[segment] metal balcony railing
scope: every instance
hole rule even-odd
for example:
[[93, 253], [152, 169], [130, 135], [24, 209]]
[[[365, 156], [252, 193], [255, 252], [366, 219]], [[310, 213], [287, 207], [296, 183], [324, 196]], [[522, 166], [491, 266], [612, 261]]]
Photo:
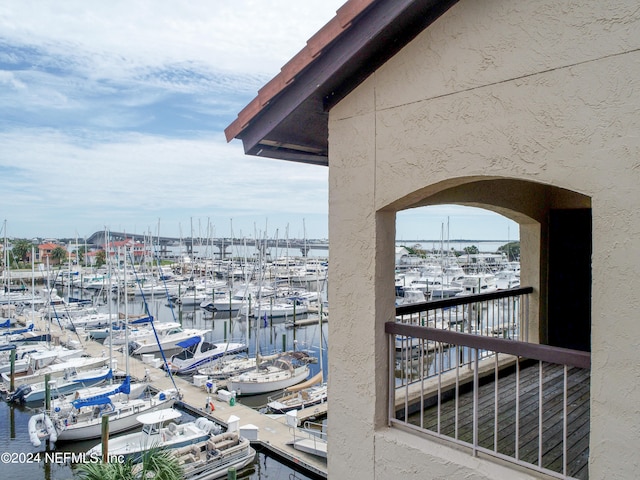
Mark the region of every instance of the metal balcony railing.
[[468, 446], [473, 455], [490, 455], [559, 478], [588, 478], [589, 394], [590, 354], [583, 352], [526, 342], [528, 297], [533, 290], [529, 287], [397, 307], [396, 321], [386, 323], [385, 329], [389, 339], [389, 425]]

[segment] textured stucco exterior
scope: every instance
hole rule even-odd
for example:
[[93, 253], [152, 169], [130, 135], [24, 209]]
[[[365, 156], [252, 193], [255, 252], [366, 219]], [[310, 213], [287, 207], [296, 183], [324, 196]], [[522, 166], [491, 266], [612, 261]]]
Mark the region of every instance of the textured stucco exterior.
[[[454, 202], [493, 209], [520, 222], [523, 261], [522, 284], [535, 287], [533, 315], [544, 316], [544, 305], [537, 306], [538, 294], [544, 293], [545, 225], [549, 208], [592, 208], [592, 343], [590, 479], [625, 479], [637, 477], [640, 436], [640, 232], [640, 11], [637, 1], [501, 0], [461, 0], [330, 111], [329, 130], [330, 323], [329, 382], [331, 400], [329, 478], [370, 478], [453, 478], [486, 479], [541, 478], [535, 474], [395, 429], [387, 428], [387, 347], [383, 324], [393, 318], [395, 211], [422, 205]], [[544, 329], [533, 329], [532, 338], [544, 337]]]

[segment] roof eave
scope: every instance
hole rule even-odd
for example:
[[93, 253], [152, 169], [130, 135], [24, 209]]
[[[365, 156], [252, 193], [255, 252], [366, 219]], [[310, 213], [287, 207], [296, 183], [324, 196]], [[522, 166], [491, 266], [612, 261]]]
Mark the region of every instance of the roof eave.
[[234, 138], [242, 140], [245, 154], [328, 166], [328, 110], [454, 4], [458, 0], [350, 0], [345, 7], [353, 3], [363, 9], [358, 13], [352, 8], [349, 24], [330, 29], [336, 36], [329, 41], [325, 34], [322, 49], [311, 42], [282, 69], [281, 73], [261, 89], [259, 95], [241, 111], [236, 120], [225, 131], [228, 141]]

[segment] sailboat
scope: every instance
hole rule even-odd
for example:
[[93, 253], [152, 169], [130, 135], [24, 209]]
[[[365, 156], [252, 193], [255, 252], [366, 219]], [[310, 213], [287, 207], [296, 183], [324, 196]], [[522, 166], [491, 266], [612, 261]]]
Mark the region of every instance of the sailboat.
[[237, 375], [256, 368], [256, 357], [241, 354], [228, 357], [225, 356], [218, 359], [205, 367], [198, 369], [198, 374], [207, 375], [209, 378], [217, 380], [226, 379], [232, 376]]
[[[255, 336], [256, 368], [231, 377], [227, 381], [227, 391], [235, 391], [238, 396], [256, 395], [276, 391], [299, 383], [308, 378], [310, 371], [308, 364], [312, 359], [306, 353], [299, 351], [293, 351], [283, 352], [266, 357], [260, 356], [258, 318], [254, 319], [256, 324]], [[249, 322], [249, 310], [245, 312], [247, 323]], [[258, 303], [260, 303], [260, 288], [258, 294]], [[266, 324], [266, 315], [263, 320]], [[260, 279], [260, 286], [263, 280]]]
[[268, 410], [277, 413], [285, 413], [293, 410], [297, 410], [326, 402], [327, 400], [327, 384], [324, 380], [323, 358], [322, 351], [323, 342], [322, 339], [322, 313], [320, 319], [320, 371], [314, 376], [306, 381], [284, 389], [281, 395], [274, 397], [269, 397], [267, 405]]
[[302, 383], [286, 388], [281, 396], [277, 397], [270, 397], [267, 406], [269, 410], [275, 413], [285, 413], [292, 410], [297, 410], [320, 404], [327, 401], [327, 383], [322, 381], [324, 373], [320, 372], [312, 378]]
[[102, 419], [105, 415], [109, 417], [109, 429], [111, 435], [134, 428], [138, 425], [137, 417], [142, 414], [171, 407], [177, 398], [177, 391], [173, 389], [165, 390], [146, 398], [135, 398], [118, 401], [111, 398], [120, 393], [128, 394], [130, 390], [129, 377], [126, 377], [125, 382], [106, 394], [98, 395], [89, 398], [73, 400], [71, 409], [61, 409], [56, 415], [54, 423], [59, 441], [69, 441], [93, 439], [101, 437]]
[[308, 364], [312, 359], [303, 351], [288, 351], [264, 357], [260, 356], [256, 351], [256, 368], [231, 377], [227, 381], [227, 390], [236, 392], [237, 396], [244, 396], [262, 394], [286, 388], [304, 381], [309, 376], [310, 370]]
[[[109, 419], [109, 429], [112, 434], [128, 430], [137, 426], [137, 417], [142, 414], [172, 407], [178, 396], [178, 389], [169, 389], [145, 398], [140, 398], [140, 388], [146, 389], [147, 384], [134, 384], [133, 389], [139, 393], [133, 393], [129, 373], [129, 362], [126, 358], [126, 377], [121, 384], [83, 398], [77, 398], [67, 404], [54, 409], [54, 421], [58, 440], [64, 441], [81, 440], [99, 438], [101, 434], [102, 417], [106, 415]], [[128, 308], [125, 302], [125, 321], [128, 320]], [[110, 309], [109, 314], [109, 324], [113, 327]], [[110, 358], [112, 355], [112, 347], [110, 347]]]

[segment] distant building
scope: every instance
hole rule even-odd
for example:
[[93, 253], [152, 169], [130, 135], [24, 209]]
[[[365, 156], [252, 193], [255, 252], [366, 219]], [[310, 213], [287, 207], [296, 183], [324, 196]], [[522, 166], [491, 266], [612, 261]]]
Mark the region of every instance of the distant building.
[[55, 249], [60, 248], [66, 250], [63, 246], [52, 242], [48, 242], [38, 245], [37, 261], [44, 263], [48, 260], [50, 265], [56, 265], [60, 263], [59, 260], [52, 257], [52, 254]]

